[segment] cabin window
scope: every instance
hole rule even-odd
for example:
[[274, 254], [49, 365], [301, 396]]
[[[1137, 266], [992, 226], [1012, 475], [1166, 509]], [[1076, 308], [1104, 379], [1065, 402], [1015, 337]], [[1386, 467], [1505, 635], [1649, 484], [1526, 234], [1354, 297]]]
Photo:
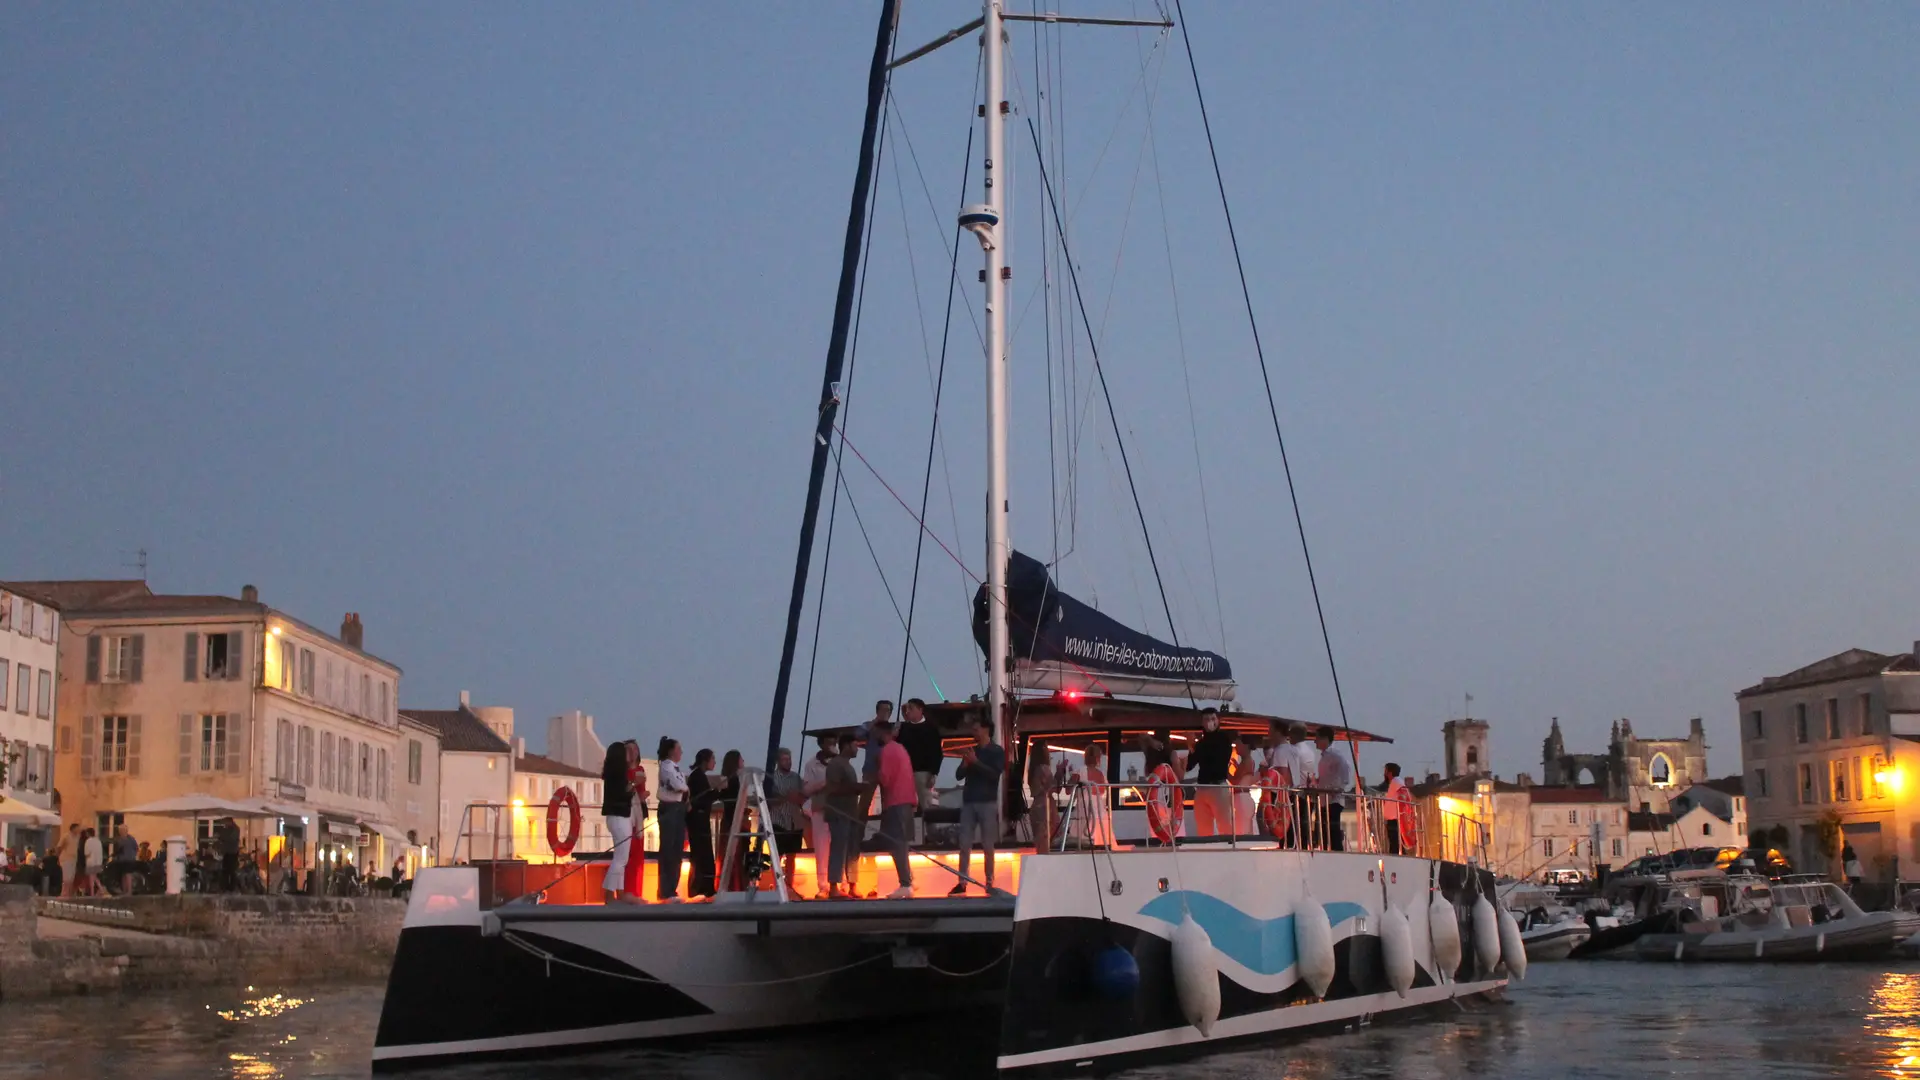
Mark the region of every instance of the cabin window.
[[1839, 703], [1838, 698], [1828, 698], [1825, 703], [1825, 710], [1827, 738], [1831, 740], [1837, 740], [1843, 737], [1841, 726]]

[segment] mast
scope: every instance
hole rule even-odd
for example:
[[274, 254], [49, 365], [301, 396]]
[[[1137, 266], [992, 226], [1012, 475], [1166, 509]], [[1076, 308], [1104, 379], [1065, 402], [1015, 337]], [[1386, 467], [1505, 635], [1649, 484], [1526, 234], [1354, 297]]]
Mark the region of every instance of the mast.
[[868, 95], [857, 171], [846, 230], [840, 277], [820, 398], [811, 465], [789, 607], [770, 719], [766, 766], [770, 772], [775, 766], [783, 731], [785, 712], [805, 595], [815, 529], [840, 399], [839, 391], [851, 323], [868, 199], [870, 194], [878, 128], [889, 77], [889, 62], [897, 20], [897, 0], [883, 0], [869, 76]]
[[1007, 718], [1009, 638], [1006, 576], [1012, 551], [1009, 534], [1008, 425], [1010, 406], [1005, 296], [1010, 272], [1005, 265], [1004, 197], [995, 169], [1005, 158], [1005, 108], [1003, 89], [1004, 30], [1000, 0], [983, 0], [982, 37], [986, 91], [984, 118], [983, 203], [965, 208], [960, 221], [978, 237], [984, 252], [985, 346], [988, 432], [986, 585], [988, 610], [988, 705], [999, 743], [1011, 754], [1014, 734]]

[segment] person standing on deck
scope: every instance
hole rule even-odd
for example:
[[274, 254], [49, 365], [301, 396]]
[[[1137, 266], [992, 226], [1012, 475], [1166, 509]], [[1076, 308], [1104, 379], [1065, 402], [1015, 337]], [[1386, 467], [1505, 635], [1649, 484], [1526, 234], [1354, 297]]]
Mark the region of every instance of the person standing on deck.
[[697, 751], [688, 774], [688, 815], [687, 822], [688, 856], [692, 868], [689, 895], [693, 898], [710, 898], [717, 893], [713, 852], [713, 813], [718, 796], [708, 772], [714, 765], [715, 758], [712, 749], [703, 748]]
[[1345, 850], [1342, 818], [1348, 794], [1352, 789], [1354, 780], [1353, 766], [1346, 755], [1332, 748], [1335, 732], [1330, 726], [1322, 726], [1316, 734], [1315, 743], [1318, 753], [1316, 788], [1326, 800], [1325, 841], [1329, 850], [1340, 851]]
[[[896, 731], [891, 723], [876, 722], [872, 731], [879, 741], [879, 762], [877, 780], [882, 806], [880, 834], [892, 856], [898, 885], [887, 899], [907, 899], [913, 895], [908, 840], [918, 802], [910, 756], [897, 739]], [[868, 753], [874, 756], [874, 747], [870, 742]]]
[[963, 786], [958, 832], [960, 881], [950, 892], [951, 897], [964, 895], [967, 887], [965, 879], [969, 874], [971, 850], [977, 838], [984, 850], [984, 883], [989, 895], [994, 891], [995, 847], [1000, 835], [999, 795], [1001, 777], [1005, 770], [1005, 750], [992, 742], [993, 726], [984, 716], [974, 720], [973, 744], [961, 752], [958, 776]]
[[632, 812], [633, 792], [628, 776], [633, 757], [626, 742], [618, 742], [607, 746], [602, 769], [603, 801], [601, 811], [613, 845], [612, 852], [603, 881], [603, 892], [607, 903], [619, 902], [626, 883], [626, 867], [631, 856], [632, 838], [634, 833]]
[[808, 840], [813, 853], [816, 884], [816, 899], [828, 899], [839, 879], [829, 874], [832, 828], [826, 793], [828, 767], [836, 756], [837, 740], [831, 735], [820, 735], [817, 741], [818, 751], [810, 757], [801, 771], [802, 791], [807, 800]]
[[860, 805], [860, 814], [863, 819], [871, 816], [871, 805], [880, 766], [881, 748], [876, 732], [878, 726], [891, 723], [893, 708], [891, 701], [881, 700], [875, 703], [875, 716], [861, 728], [860, 736], [865, 747], [861, 765], [861, 779], [868, 787], [863, 793]]
[[777, 756], [775, 769], [767, 775], [764, 784], [774, 844], [780, 855], [787, 890], [792, 898], [799, 898], [793, 883], [796, 858], [805, 829], [803, 779], [792, 769], [792, 752], [782, 747]]
[[1255, 802], [1253, 790], [1259, 779], [1256, 751], [1251, 740], [1243, 738], [1238, 740], [1232, 764], [1231, 777], [1233, 801], [1233, 833], [1237, 836], [1254, 835]]
[[1304, 849], [1310, 847], [1313, 838], [1311, 813], [1317, 813], [1312, 796], [1308, 790], [1317, 782], [1319, 757], [1312, 742], [1308, 740], [1306, 724], [1295, 721], [1288, 727], [1288, 752], [1283, 759], [1289, 762], [1288, 771], [1293, 805], [1291, 817], [1294, 847]]
[[1401, 770], [1399, 764], [1390, 762], [1385, 765], [1383, 781], [1381, 787], [1383, 829], [1386, 835], [1386, 849], [1389, 854], [1401, 854], [1401, 841], [1400, 820], [1403, 812], [1411, 815], [1413, 811], [1408, 803], [1407, 786], [1401, 778]]
[[657, 797], [659, 809], [659, 840], [656, 900], [669, 903], [680, 902], [678, 894], [688, 838], [688, 823], [690, 784], [680, 764], [684, 752], [680, 743], [671, 737], [661, 737], [658, 748], [659, 793]]
[[852, 898], [854, 894], [861, 845], [865, 830], [865, 819], [860, 814], [864, 786], [853, 761], [859, 736], [848, 730], [838, 737], [836, 754], [826, 765], [822, 802], [823, 815], [831, 829], [826, 877], [828, 895], [833, 898]]
[[908, 754], [913, 770], [919, 810], [923, 813], [934, 806], [934, 784], [943, 764], [943, 751], [940, 733], [936, 725], [925, 718], [925, 702], [913, 697], [902, 706], [902, 722], [897, 731], [898, 740]]
[[739, 880], [743, 868], [745, 849], [745, 837], [735, 852], [733, 863], [728, 863], [727, 854], [735, 821], [736, 807], [743, 794], [743, 756], [739, 750], [730, 750], [724, 755], [714, 789], [717, 797], [718, 819], [714, 834], [714, 861], [719, 870], [720, 889], [737, 892], [744, 884]]
[[1029, 795], [1028, 818], [1036, 853], [1045, 853], [1052, 850], [1054, 801], [1054, 775], [1050, 753], [1043, 743], [1035, 741], [1029, 744], [1027, 759], [1027, 776]]
[[1096, 850], [1113, 848], [1110, 783], [1105, 770], [1105, 748], [1097, 741], [1086, 748], [1084, 759], [1086, 789], [1085, 794], [1087, 835], [1090, 847]]
[[1201, 836], [1217, 836], [1231, 833], [1234, 827], [1233, 794], [1229, 786], [1235, 742], [1230, 734], [1220, 729], [1218, 710], [1210, 707], [1201, 711], [1203, 733], [1190, 753], [1191, 769], [1197, 770], [1195, 780], [1199, 786], [1194, 799], [1195, 832]]
[[624, 742], [628, 749], [629, 766], [627, 774], [633, 793], [633, 808], [631, 829], [632, 839], [629, 845], [634, 851], [627, 863], [623, 889], [629, 900], [638, 901], [642, 898], [644, 878], [644, 831], [648, 813], [649, 786], [646, 770], [640, 763], [640, 748], [637, 740], [629, 739]]

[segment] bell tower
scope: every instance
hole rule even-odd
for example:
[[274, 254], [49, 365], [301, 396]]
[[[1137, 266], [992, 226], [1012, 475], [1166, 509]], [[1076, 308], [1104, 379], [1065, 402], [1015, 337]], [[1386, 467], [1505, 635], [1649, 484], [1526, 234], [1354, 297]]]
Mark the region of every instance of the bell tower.
[[1442, 726], [1447, 778], [1488, 776], [1492, 773], [1488, 746], [1489, 724], [1484, 720], [1466, 718], [1446, 721]]

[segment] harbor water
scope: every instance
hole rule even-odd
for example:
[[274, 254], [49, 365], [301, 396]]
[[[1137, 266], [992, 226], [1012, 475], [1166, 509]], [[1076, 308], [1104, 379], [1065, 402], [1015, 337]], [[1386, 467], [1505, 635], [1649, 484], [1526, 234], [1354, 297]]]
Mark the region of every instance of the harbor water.
[[[1920, 1077], [1920, 965], [1662, 965], [1626, 962], [1536, 964], [1503, 1004], [1344, 1034], [1229, 1051], [1197, 1061], [1120, 1073], [1141, 1080], [1230, 1080], [1264, 1078], [1612, 1078], [1725, 1075], [1759, 1078], [1858, 1076]], [[383, 989], [381, 985], [216, 990], [0, 1004], [0, 1079], [127, 1076], [145, 1080], [365, 1077]], [[408, 1072], [422, 1080], [555, 1080], [607, 1075], [708, 1080], [838, 1080], [955, 1080], [992, 1075], [992, 1022], [960, 1018], [884, 1028], [838, 1028], [814, 1034], [664, 1050], [624, 1050], [552, 1060], [472, 1064]]]

